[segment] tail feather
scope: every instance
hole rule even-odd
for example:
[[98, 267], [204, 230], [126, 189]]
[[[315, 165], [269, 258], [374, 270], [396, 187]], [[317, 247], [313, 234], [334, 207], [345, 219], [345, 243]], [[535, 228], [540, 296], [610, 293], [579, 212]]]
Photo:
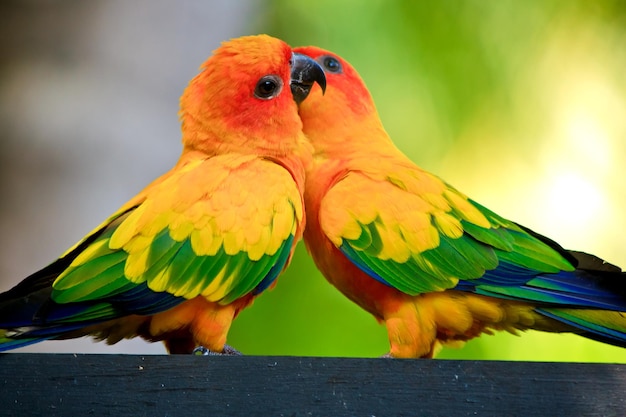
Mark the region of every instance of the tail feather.
[[595, 309], [614, 311], [626, 311], [626, 297], [613, 291], [605, 285], [606, 281], [614, 280], [615, 281], [626, 280], [624, 272], [612, 273], [600, 282], [594, 273], [583, 270], [577, 270], [572, 272], [564, 271], [554, 274], [541, 274], [522, 285], [515, 286], [495, 285], [478, 285], [469, 290], [482, 295], [493, 297], [533, 303], [542, 308], [565, 308], [569, 307]]
[[537, 309], [536, 311], [541, 314], [552, 319], [568, 325], [575, 329], [571, 331], [584, 337], [605, 343], [626, 348], [626, 312], [579, 309]]
[[540, 274], [521, 285], [494, 285], [487, 280], [483, 281], [488, 285], [482, 285], [481, 280], [475, 280], [479, 284], [465, 289], [476, 293], [497, 298], [519, 301], [534, 305], [536, 312], [557, 322], [564, 324], [570, 328], [572, 332], [587, 338], [609, 344], [626, 348], [626, 272], [596, 256], [581, 252], [565, 250], [555, 242], [528, 229], [519, 226], [557, 251], [575, 267], [575, 271], [563, 271], [556, 273]]
[[83, 321], [78, 323], [65, 323], [53, 325], [36, 326], [36, 325], [17, 327], [9, 329], [0, 329], [0, 352], [2, 352], [26, 346], [48, 340], [60, 339], [64, 339], [66, 335], [79, 331], [76, 337], [88, 334], [79, 330], [103, 322], [101, 321], [95, 321], [91, 323]]
[[23, 347], [38, 343], [50, 338], [34, 338], [14, 339], [2, 337], [3, 330], [0, 330], [0, 352], [3, 352]]
[[186, 300], [182, 297], [177, 297], [167, 292], [155, 292], [149, 289], [146, 283], [142, 283], [122, 293], [101, 300], [62, 304], [56, 303], [50, 299], [51, 287], [40, 289], [34, 293], [12, 292], [19, 296], [15, 298], [6, 297], [6, 293], [0, 295], [0, 352], [35, 343], [45, 340], [77, 337], [89, 334], [89, 327], [131, 315], [139, 315], [148, 316], [173, 307]]

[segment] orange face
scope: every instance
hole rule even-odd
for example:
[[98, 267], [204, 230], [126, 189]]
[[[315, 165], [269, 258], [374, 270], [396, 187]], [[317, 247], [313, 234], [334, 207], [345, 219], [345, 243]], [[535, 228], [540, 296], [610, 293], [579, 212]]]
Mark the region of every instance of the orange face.
[[323, 100], [321, 89], [314, 87], [309, 98], [300, 106], [300, 114], [305, 124], [313, 117], [311, 113], [329, 108], [334, 112], [339, 112], [343, 115], [362, 116], [376, 110], [372, 98], [363, 81], [355, 69], [345, 60], [332, 52], [313, 46], [293, 48], [295, 52], [312, 57], [326, 72], [327, 90]]
[[223, 150], [271, 152], [276, 147], [288, 150], [290, 146], [287, 142], [298, 137], [302, 127], [294, 98], [290, 90], [293, 50], [281, 40], [265, 35], [238, 38], [224, 43], [201, 67], [202, 71], [190, 83], [181, 98], [181, 109], [180, 114], [183, 125], [183, 141], [186, 147], [197, 149], [210, 153]]

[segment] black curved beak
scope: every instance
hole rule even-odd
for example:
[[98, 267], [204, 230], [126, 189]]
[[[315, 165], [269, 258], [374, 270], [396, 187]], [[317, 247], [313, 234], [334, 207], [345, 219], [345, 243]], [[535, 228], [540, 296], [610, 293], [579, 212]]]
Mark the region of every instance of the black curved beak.
[[307, 98], [314, 83], [317, 82], [320, 86], [323, 92], [325, 92], [326, 84], [326, 79], [325, 74], [321, 66], [314, 60], [308, 56], [297, 53], [293, 53], [291, 63], [291, 74], [290, 85], [294, 100], [298, 105]]

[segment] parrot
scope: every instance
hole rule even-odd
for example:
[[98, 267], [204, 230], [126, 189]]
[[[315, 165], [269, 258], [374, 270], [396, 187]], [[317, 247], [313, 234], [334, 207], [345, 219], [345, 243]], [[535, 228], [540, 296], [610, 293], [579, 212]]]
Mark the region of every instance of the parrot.
[[325, 75], [320, 65], [310, 58], [293, 52], [289, 45], [266, 34], [232, 39], [221, 44], [206, 61], [185, 89], [180, 100], [182, 154], [172, 169], [155, 180], [54, 262], [26, 278], [0, 296], [0, 352], [46, 340], [65, 339], [87, 336], [113, 344], [125, 338], [140, 337], [150, 342], [162, 341], [170, 354], [197, 354], [238, 352], [225, 344], [230, 325], [239, 312], [251, 303], [256, 296], [272, 285], [289, 263], [296, 244], [301, 238], [305, 223], [303, 195], [305, 162], [312, 154], [311, 146], [303, 134], [297, 107], [307, 96], [314, 82], [325, 88]]
[[316, 60], [326, 72], [327, 86], [323, 101], [320, 89], [314, 86], [307, 100], [298, 108], [304, 131], [314, 148], [313, 159], [306, 164], [305, 201], [307, 224], [304, 234], [304, 242], [318, 269], [335, 288], [386, 326], [390, 349], [384, 357], [401, 358], [432, 358], [445, 346], [460, 347], [467, 341], [483, 334], [505, 331], [516, 334], [529, 329], [550, 332], [569, 332], [616, 346], [626, 347], [626, 274], [618, 267], [586, 253], [566, 250], [554, 241], [495, 213], [467, 196], [437, 176], [420, 168], [395, 146], [383, 126], [372, 98], [363, 80], [347, 61], [333, 53], [314, 46], [293, 49]]

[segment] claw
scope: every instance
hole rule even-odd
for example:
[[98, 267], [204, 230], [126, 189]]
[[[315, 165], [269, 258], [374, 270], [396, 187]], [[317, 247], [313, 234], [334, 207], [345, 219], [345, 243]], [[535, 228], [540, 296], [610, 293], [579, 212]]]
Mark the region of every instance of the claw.
[[197, 346], [192, 352], [193, 355], [204, 356], [239, 356], [243, 354], [231, 346], [225, 344], [222, 352], [215, 352], [210, 350], [203, 346]]

